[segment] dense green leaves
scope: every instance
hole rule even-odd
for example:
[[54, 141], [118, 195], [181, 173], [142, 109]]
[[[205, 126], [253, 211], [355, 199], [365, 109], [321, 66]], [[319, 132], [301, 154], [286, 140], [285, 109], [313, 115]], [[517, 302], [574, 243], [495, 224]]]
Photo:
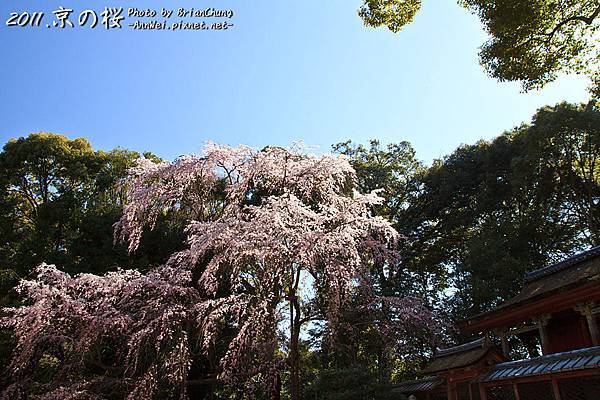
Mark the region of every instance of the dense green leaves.
[[[593, 101], [586, 105], [561, 104], [540, 109], [530, 122], [490, 140], [462, 146], [443, 159], [426, 166], [419, 162], [410, 144], [405, 142], [383, 146], [375, 139], [366, 146], [346, 142], [335, 145], [334, 151], [347, 155], [357, 172], [359, 190], [366, 192], [382, 187], [385, 203], [374, 207], [375, 212], [389, 219], [404, 237], [397, 250], [403, 255], [397, 265], [372, 262], [373, 289], [382, 296], [415, 296], [423, 298], [429, 307], [455, 322], [491, 308], [518, 292], [523, 273], [555, 261], [600, 242], [600, 111]], [[160, 217], [153, 232], [145, 232], [138, 252], [133, 257], [112, 243], [112, 225], [120, 214], [125, 195], [119, 181], [139, 154], [120, 149], [109, 152], [94, 151], [87, 141], [48, 134], [36, 134], [7, 143], [0, 155], [0, 234], [0, 289], [4, 294], [32, 267], [43, 260], [62, 263], [71, 272], [101, 272], [114, 265], [143, 268], [158, 263], [184, 240], [176, 218]], [[412, 377], [431, 355], [430, 343], [420, 343], [416, 334], [407, 354], [397, 353], [383, 340], [378, 328], [396, 317], [384, 304], [373, 314], [351, 307], [340, 316], [340, 335], [334, 340], [322, 340], [328, 335], [318, 324], [301, 342], [302, 375], [307, 384], [302, 395], [306, 398], [388, 398], [391, 381]], [[223, 399], [242, 395], [234, 387], [224, 387], [213, 393]], [[0, 339], [0, 352], [12, 344], [6, 334]], [[199, 364], [193, 368], [203, 372], [214, 370], [214, 366]], [[200, 397], [212, 391], [201, 384], [197, 389]], [[51, 364], [40, 366], [40, 374], [48, 373]], [[222, 350], [211, 357], [214, 365]]]
[[0, 228], [3, 234], [11, 239], [2, 246], [2, 264], [10, 265], [22, 274], [34, 265], [45, 259], [51, 258], [58, 261], [64, 253], [68, 232], [71, 228], [73, 214], [79, 212], [80, 205], [85, 201], [86, 193], [90, 191], [91, 176], [98, 173], [101, 164], [87, 141], [83, 139], [70, 140], [62, 136], [42, 133], [7, 142], [0, 156], [0, 169], [2, 173], [2, 206], [6, 211]]
[[[554, 80], [560, 72], [585, 73], [592, 77], [598, 71], [600, 54], [598, 33], [600, 28], [600, 4], [594, 0], [459, 0], [459, 3], [478, 16], [489, 36], [488, 40], [481, 48], [480, 56], [481, 62], [491, 76], [501, 81], [521, 81], [525, 90], [541, 87]], [[374, 27], [386, 26], [395, 33], [412, 21], [415, 14], [420, 9], [420, 0], [366, 0], [359, 12], [366, 25]]]
[[366, 25], [372, 27], [387, 26], [391, 31], [396, 32], [400, 31], [404, 26], [412, 22], [414, 17], [421, 7], [421, 0], [365, 0], [363, 5], [359, 10], [359, 14]]
[[61, 264], [69, 272], [102, 272], [116, 265], [129, 266], [136, 262], [140, 264], [160, 261], [157, 253], [168, 241], [164, 241], [165, 230], [161, 231], [155, 243], [150, 245], [147, 252], [135, 259], [130, 259], [122, 247], [112, 245], [112, 226], [120, 215], [125, 193], [120, 183], [127, 170], [140, 155], [132, 151], [117, 149], [107, 152], [93, 150], [89, 142], [81, 137], [71, 140], [63, 136], [49, 133], [38, 133], [8, 141], [0, 155], [0, 234], [4, 239], [0, 245], [0, 268], [22, 277], [42, 261]]
[[[366, 192], [377, 189], [382, 189], [381, 196], [386, 200], [382, 205], [375, 207], [374, 212], [387, 218], [404, 237], [398, 250], [404, 259], [400, 264], [374, 263], [371, 267], [375, 290], [382, 296], [412, 296], [424, 299], [431, 307], [437, 292], [441, 291], [447, 286], [444, 272], [439, 270], [433, 271], [424, 263], [415, 264], [411, 246], [414, 242], [410, 232], [415, 223], [409, 215], [411, 206], [416, 202], [420, 184], [417, 178], [427, 170], [416, 157], [415, 151], [407, 141], [383, 146], [376, 140], [371, 140], [368, 146], [354, 145], [349, 141], [333, 145], [334, 151], [348, 156], [357, 173], [360, 190]], [[375, 320], [379, 321], [394, 320], [395, 316], [383, 305], [380, 314], [374, 317], [363, 312], [350, 309], [344, 315], [344, 322], [348, 326], [336, 343], [336, 347], [333, 351], [333, 365], [359, 365], [373, 368], [382, 384], [388, 384], [393, 374], [400, 376], [412, 374], [426, 363], [432, 353], [431, 343], [426, 343], [416, 329], [406, 326], [411, 333], [406, 335], [406, 346], [409, 350], [401, 354], [394, 352], [382, 338]], [[407, 362], [399, 364], [399, 359]]]
[[484, 0], [462, 0], [463, 4], [479, 16], [491, 38], [482, 47], [480, 55], [482, 63], [486, 68], [490, 75], [502, 81], [522, 81], [525, 89], [540, 87], [556, 78], [559, 72], [586, 72], [591, 74], [598, 65], [599, 50], [597, 33], [600, 26], [600, 5], [597, 1], [583, 0], [576, 1], [568, 0], [496, 0], [492, 2]]
[[435, 238], [420, 250], [425, 254], [432, 252], [439, 256], [438, 263], [452, 273], [455, 292], [451, 299], [453, 319], [461, 319], [492, 308], [518, 292], [523, 273], [560, 259], [576, 251], [599, 242], [597, 231], [600, 194], [598, 182], [600, 153], [600, 122], [598, 111], [589, 107], [562, 104], [555, 107], [542, 109], [534, 117], [532, 125], [520, 127], [499, 137], [495, 140], [461, 148], [429, 171], [424, 178], [420, 204], [416, 205], [416, 211], [424, 215], [421, 225], [427, 237]]
[[435, 161], [431, 167], [425, 169], [412, 159], [412, 152], [397, 152], [400, 145], [381, 150], [375, 141], [369, 149], [360, 146], [353, 149], [346, 143], [336, 146], [351, 156], [364, 188], [381, 186], [392, 191], [386, 198], [387, 202], [378, 212], [390, 218], [406, 239], [399, 250], [403, 256], [399, 274], [390, 279], [382, 273], [381, 287], [396, 293], [413, 293], [426, 298], [431, 306], [445, 313], [453, 320], [459, 320], [492, 308], [518, 292], [523, 273], [558, 260], [577, 251], [600, 242], [600, 111], [590, 103], [586, 105], [563, 104], [539, 110], [530, 124], [518, 127], [489, 142], [485, 141], [463, 146], [442, 160]]

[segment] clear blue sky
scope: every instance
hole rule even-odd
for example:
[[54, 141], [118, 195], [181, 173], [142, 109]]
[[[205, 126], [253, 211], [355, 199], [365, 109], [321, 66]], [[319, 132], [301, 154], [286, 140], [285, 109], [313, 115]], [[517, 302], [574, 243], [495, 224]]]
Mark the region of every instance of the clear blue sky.
[[[96, 148], [107, 149], [119, 146], [137, 150], [148, 150], [170, 159], [184, 153], [199, 152], [205, 140], [235, 145], [241, 143], [257, 146], [272, 144], [285, 145], [298, 138], [327, 152], [331, 144], [348, 139], [364, 143], [371, 137], [386, 142], [409, 140], [425, 162], [449, 153], [460, 144], [493, 137], [530, 118], [537, 108], [563, 100], [578, 102], [586, 101], [585, 79], [567, 76], [540, 92], [521, 94], [519, 84], [500, 84], [488, 77], [478, 63], [477, 50], [486, 38], [477, 19], [456, 4], [455, 0], [427, 0], [414, 23], [399, 34], [364, 27], [356, 13], [360, 0], [196, 0], [129, 1], [119, 0], [3, 0], [0, 4], [0, 141], [41, 130], [88, 138]], [[89, 7], [100, 11], [106, 6], [166, 8], [211, 6], [235, 10], [234, 28], [224, 32], [106, 30], [77, 28], [66, 31], [42, 28], [8, 28], [4, 23], [12, 11], [45, 11], [49, 16], [59, 6], [74, 8], [77, 13]]]

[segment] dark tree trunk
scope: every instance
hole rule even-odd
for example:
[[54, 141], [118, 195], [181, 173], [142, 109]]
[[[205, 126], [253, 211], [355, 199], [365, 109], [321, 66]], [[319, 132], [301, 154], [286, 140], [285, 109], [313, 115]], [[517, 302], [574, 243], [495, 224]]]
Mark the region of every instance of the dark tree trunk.
[[295, 295], [291, 297], [290, 304], [290, 320], [291, 324], [290, 331], [290, 356], [289, 360], [290, 368], [290, 388], [291, 400], [300, 400], [300, 367], [299, 346], [300, 324], [300, 306]]

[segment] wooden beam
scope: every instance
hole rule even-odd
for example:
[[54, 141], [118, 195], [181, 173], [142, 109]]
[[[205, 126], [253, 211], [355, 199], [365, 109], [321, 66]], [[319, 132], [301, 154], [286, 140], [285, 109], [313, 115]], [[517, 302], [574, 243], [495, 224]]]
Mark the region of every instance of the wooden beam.
[[551, 379], [553, 391], [555, 400], [561, 400], [561, 396], [560, 391], [557, 380], [554, 378]]
[[508, 341], [507, 335], [509, 334], [509, 330], [505, 328], [503, 328], [495, 330], [496, 335], [500, 338], [501, 342], [502, 352], [503, 356], [508, 360], [510, 355], [510, 347]]
[[542, 354], [545, 355], [549, 354], [550, 350], [550, 346], [546, 328], [546, 327], [542, 325], [539, 327], [539, 331], [541, 340]]
[[596, 346], [600, 345], [600, 333], [598, 329], [598, 326], [595, 320], [594, 303], [579, 303], [573, 308], [586, 318], [588, 329], [593, 345]]
[[596, 346], [600, 345], [600, 332], [599, 332], [597, 323], [594, 315], [590, 313], [590, 314], [586, 315], [586, 318], [588, 325], [593, 344]]
[[512, 383], [514, 384], [512, 385], [516, 400], [521, 400], [520, 394], [519, 392], [518, 385], [516, 383]]
[[537, 317], [533, 319], [534, 322], [538, 327], [542, 350], [543, 355], [549, 354], [550, 350], [550, 344], [547, 333], [546, 326], [551, 316], [547, 315], [542, 315]]
[[513, 329], [509, 331], [509, 334], [512, 335], [516, 335], [534, 330], [538, 329], [536, 325], [528, 325], [522, 327]]
[[536, 315], [547, 313], [554, 313], [571, 308], [578, 302], [583, 301], [600, 301], [600, 282], [595, 281], [586, 284], [565, 288], [563, 292], [552, 292], [545, 294], [543, 298], [538, 298], [529, 302], [519, 303], [476, 316], [469, 320], [459, 322], [459, 327], [463, 333], [476, 332], [481, 332], [527, 320]]
[[480, 396], [480, 400], [488, 400], [487, 392], [485, 386], [482, 384], [480, 383], [478, 384]]

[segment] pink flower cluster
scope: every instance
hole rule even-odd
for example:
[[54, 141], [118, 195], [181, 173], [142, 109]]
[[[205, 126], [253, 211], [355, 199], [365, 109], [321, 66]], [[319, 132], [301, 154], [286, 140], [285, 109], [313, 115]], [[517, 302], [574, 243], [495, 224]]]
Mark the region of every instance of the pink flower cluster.
[[[374, 262], [396, 263], [393, 250], [399, 236], [385, 219], [371, 215], [372, 206], [382, 201], [376, 193], [360, 194], [355, 189], [356, 175], [345, 157], [330, 155], [306, 155], [298, 148], [268, 147], [259, 151], [243, 146], [234, 148], [208, 143], [203, 156], [184, 156], [171, 163], [156, 164], [144, 159], [131, 171], [127, 183], [128, 202], [115, 228], [115, 240], [127, 240], [131, 253], [137, 250], [145, 229], [152, 229], [158, 218], [174, 210], [189, 217], [187, 250], [174, 254], [165, 265], [151, 269], [147, 274], [122, 270], [101, 276], [83, 274], [71, 277], [52, 266], [39, 266], [36, 280], [22, 282], [20, 288], [26, 301], [26, 306], [8, 310], [10, 315], [1, 322], [14, 329], [18, 342], [11, 368], [16, 387], [27, 381], [27, 373], [43, 354], [50, 354], [61, 360], [61, 371], [48, 398], [57, 393], [93, 393], [91, 387], [100, 383], [86, 376], [73, 383], [73, 368], [97, 363], [97, 370], [120, 381], [130, 399], [150, 399], [164, 383], [176, 388], [181, 398], [186, 398], [186, 380], [195, 347], [205, 354], [221, 339], [223, 327], [233, 328], [235, 333], [220, 364], [220, 379], [228, 383], [263, 381], [268, 392], [276, 391], [277, 374], [285, 364], [280, 351], [282, 344], [278, 329], [291, 311], [297, 324], [317, 317], [334, 325], [340, 311], [358, 285], [368, 281], [369, 265]], [[398, 325], [408, 320], [432, 327], [434, 322], [427, 310], [415, 300], [381, 299], [396, 311]], [[103, 356], [105, 349], [112, 349], [109, 356]], [[284, 306], [288, 303], [293, 306], [290, 312]]]

